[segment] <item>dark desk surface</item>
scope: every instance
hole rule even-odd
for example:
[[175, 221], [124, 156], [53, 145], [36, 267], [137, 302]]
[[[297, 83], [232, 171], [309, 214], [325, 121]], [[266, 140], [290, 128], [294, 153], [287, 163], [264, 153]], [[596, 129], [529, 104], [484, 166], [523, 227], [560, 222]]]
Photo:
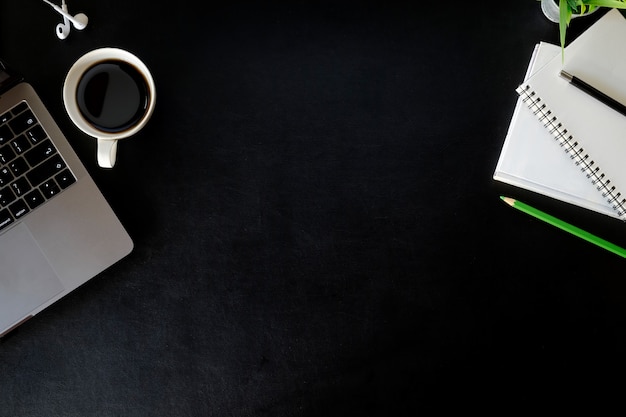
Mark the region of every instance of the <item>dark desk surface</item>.
[[[557, 404], [616, 392], [612, 376], [624, 374], [626, 346], [626, 282], [624, 260], [504, 206], [492, 176], [516, 99], [514, 90], [523, 77], [533, 47], [539, 40], [558, 42], [558, 27], [544, 18], [537, 1], [520, 1], [514, 6], [436, 6], [421, 1], [393, 7], [380, 2], [228, 2], [202, 10], [198, 2], [103, 1], [67, 0], [71, 13], [84, 12], [91, 18], [88, 28], [60, 42], [53, 32], [60, 18], [43, 2], [32, 0], [0, 3], [0, 55], [35, 86], [136, 243], [132, 254], [0, 342], [0, 416], [232, 416], [417, 415], [422, 411], [452, 404], [489, 406], [501, 400], [512, 408], [550, 398]], [[158, 88], [157, 111], [144, 131], [120, 144], [118, 165], [111, 171], [96, 168], [94, 142], [74, 128], [62, 108], [61, 87], [65, 72], [81, 54], [100, 46], [118, 46], [137, 53], [152, 70]], [[537, 197], [530, 200], [573, 218], [593, 217]], [[594, 217], [585, 224], [623, 236], [623, 225]], [[572, 40], [604, 12], [573, 22], [568, 35]]]

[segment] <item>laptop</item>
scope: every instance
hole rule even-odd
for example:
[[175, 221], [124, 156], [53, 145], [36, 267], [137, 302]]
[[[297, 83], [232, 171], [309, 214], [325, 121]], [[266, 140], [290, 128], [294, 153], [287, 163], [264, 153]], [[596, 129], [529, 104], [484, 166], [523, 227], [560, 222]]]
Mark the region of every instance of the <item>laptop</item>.
[[133, 242], [51, 116], [31, 85], [0, 61], [0, 338], [100, 273], [130, 253], [133, 247]]

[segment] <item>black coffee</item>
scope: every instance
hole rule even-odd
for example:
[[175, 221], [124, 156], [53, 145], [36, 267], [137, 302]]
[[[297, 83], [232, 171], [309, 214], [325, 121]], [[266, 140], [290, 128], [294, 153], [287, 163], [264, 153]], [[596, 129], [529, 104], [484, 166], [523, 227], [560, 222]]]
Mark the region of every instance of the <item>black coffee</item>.
[[77, 86], [77, 101], [78, 107], [84, 118], [95, 127], [103, 131], [114, 133], [121, 132], [130, 128], [138, 122], [144, 115], [147, 109], [150, 97], [147, 83], [145, 79], [135, 67], [128, 63], [116, 60], [109, 60], [95, 64], [84, 73]]

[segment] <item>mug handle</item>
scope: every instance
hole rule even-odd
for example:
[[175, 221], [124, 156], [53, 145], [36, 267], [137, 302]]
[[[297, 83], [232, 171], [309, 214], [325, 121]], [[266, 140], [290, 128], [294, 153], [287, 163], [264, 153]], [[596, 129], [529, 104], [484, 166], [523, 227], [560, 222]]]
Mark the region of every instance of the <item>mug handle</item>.
[[118, 140], [106, 139], [98, 139], [97, 144], [97, 157], [98, 165], [103, 168], [112, 168], [116, 162], [117, 144]]

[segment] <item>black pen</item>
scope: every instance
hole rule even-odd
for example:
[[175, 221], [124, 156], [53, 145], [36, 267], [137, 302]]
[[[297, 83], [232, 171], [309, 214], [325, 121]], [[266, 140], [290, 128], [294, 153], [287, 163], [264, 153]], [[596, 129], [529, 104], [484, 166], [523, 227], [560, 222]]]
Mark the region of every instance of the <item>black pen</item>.
[[626, 116], [626, 106], [593, 87], [584, 81], [562, 70], [560, 74], [563, 78], [569, 81], [569, 83], [576, 87], [613, 109]]

